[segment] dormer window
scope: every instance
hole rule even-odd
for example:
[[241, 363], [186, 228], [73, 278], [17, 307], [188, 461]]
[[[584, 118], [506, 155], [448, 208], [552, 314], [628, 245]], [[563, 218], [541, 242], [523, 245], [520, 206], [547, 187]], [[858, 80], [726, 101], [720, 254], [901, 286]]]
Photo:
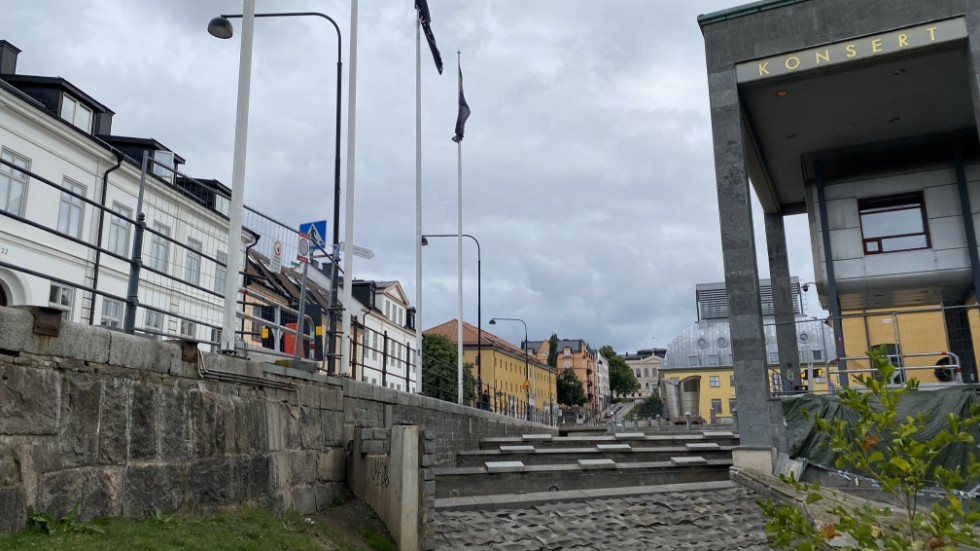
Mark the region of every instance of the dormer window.
[[228, 216], [230, 211], [230, 202], [228, 198], [216, 193], [215, 198], [215, 210], [222, 214]]
[[74, 98], [67, 94], [63, 94], [61, 112], [61, 118], [85, 132], [90, 134], [93, 115], [93, 111], [89, 108]]
[[153, 153], [153, 158], [155, 162], [152, 172], [155, 175], [168, 182], [173, 183], [174, 153], [169, 151], [162, 150], [158, 150]]

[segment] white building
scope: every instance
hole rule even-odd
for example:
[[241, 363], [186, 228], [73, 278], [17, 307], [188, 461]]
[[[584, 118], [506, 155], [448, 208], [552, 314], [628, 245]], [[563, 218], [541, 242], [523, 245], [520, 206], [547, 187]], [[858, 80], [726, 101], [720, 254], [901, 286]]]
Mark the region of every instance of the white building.
[[416, 387], [415, 360], [416, 329], [415, 324], [415, 309], [411, 306], [399, 281], [373, 281], [353, 280], [352, 295], [356, 303], [351, 313], [365, 328], [356, 334], [355, 374], [361, 381], [384, 385], [389, 388], [414, 392]]
[[599, 353], [596, 360], [597, 382], [599, 401], [599, 408], [600, 410], [608, 406], [611, 401], [611, 392], [609, 374], [609, 368], [607, 360]]
[[[135, 327], [152, 334], [178, 335], [202, 341], [215, 341], [221, 322], [221, 297], [228, 247], [228, 189], [214, 180], [202, 182], [178, 176], [162, 167], [179, 170], [185, 160], [153, 139], [112, 136], [111, 128], [114, 112], [63, 78], [16, 74], [18, 48], [0, 39], [0, 305], [50, 305], [64, 310], [66, 319], [122, 328], [139, 200], [141, 164], [144, 153], [162, 166], [152, 166], [142, 196], [146, 228], [144, 240]], [[244, 231], [239, 248], [254, 241], [254, 236]]]

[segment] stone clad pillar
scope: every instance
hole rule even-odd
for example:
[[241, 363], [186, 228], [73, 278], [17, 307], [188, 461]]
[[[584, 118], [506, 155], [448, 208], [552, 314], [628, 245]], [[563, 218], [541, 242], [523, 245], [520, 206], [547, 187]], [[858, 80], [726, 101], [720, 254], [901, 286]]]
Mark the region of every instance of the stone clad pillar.
[[753, 227], [750, 188], [745, 166], [743, 143], [742, 116], [733, 66], [710, 68], [708, 79], [711, 105], [717, 193], [726, 284], [729, 306], [729, 315], [741, 445], [734, 455], [736, 464], [771, 472], [773, 441], [770, 429], [769, 398], [766, 380], [766, 352], [762, 321], [759, 283]]
[[800, 373], [799, 351], [788, 258], [783, 214], [768, 214], [764, 216], [773, 299], [774, 317], [782, 386], [780, 390], [790, 393], [802, 385]]

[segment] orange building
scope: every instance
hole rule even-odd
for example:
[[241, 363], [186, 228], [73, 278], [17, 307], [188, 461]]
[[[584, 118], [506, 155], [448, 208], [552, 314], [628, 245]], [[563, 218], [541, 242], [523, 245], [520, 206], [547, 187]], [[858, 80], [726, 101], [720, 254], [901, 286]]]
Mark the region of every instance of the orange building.
[[[557, 369], [559, 373], [566, 368], [571, 368], [582, 383], [588, 400], [587, 407], [594, 412], [598, 411], [600, 397], [598, 381], [597, 365], [598, 351], [591, 348], [586, 341], [579, 339], [559, 339], [558, 348]], [[549, 352], [550, 341], [529, 341], [527, 345], [530, 354], [546, 365]]]

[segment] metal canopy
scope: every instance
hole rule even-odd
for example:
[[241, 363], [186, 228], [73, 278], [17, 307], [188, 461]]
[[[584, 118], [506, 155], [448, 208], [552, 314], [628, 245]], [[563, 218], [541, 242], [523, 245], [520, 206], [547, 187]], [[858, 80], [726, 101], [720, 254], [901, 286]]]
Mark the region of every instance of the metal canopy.
[[969, 59], [965, 41], [879, 57], [865, 61], [739, 85], [739, 89], [748, 141], [747, 156], [749, 175], [765, 212], [791, 214], [806, 212], [804, 193], [808, 175], [801, 159], [818, 151], [829, 161], [829, 152], [881, 143], [962, 131], [976, 127], [969, 85]]

